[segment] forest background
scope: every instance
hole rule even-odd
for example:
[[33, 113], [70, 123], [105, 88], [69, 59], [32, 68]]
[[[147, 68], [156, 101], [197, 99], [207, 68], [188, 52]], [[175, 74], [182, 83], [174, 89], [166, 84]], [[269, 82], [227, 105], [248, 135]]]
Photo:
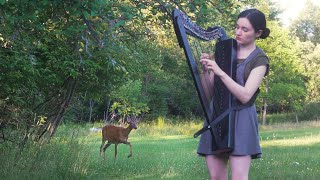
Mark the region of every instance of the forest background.
[[230, 37], [234, 37], [234, 24], [240, 11], [252, 7], [258, 8], [266, 14], [269, 28], [271, 32], [269, 39], [257, 41], [258, 46], [263, 49], [270, 58], [270, 73], [264, 80], [256, 104], [261, 124], [264, 125], [287, 121], [304, 121], [319, 119], [320, 91], [320, 7], [308, 0], [303, 9], [289, 27], [285, 27], [278, 18], [282, 11], [274, 2], [256, 0], [238, 1], [167, 0], [130, 0], [64, 1], [60, 0], [24, 1], [12, 1], [0, 0], [0, 137], [2, 141], [10, 141], [22, 147], [29, 140], [38, 140], [52, 137], [61, 123], [66, 122], [83, 123], [120, 121], [124, 122], [126, 118], [134, 116], [151, 123], [161, 117], [190, 121], [203, 118], [203, 114], [183, 51], [179, 47], [172, 26], [171, 13], [174, 8], [178, 8], [187, 14], [195, 22], [203, 27], [222, 26]]

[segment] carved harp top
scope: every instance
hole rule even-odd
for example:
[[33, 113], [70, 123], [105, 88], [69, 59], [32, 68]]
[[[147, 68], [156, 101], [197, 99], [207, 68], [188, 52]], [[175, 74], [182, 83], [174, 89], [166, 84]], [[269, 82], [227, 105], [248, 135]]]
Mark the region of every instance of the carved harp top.
[[206, 30], [197, 25], [185, 14], [184, 13], [177, 9], [176, 8], [173, 12], [173, 18], [176, 24], [177, 22], [177, 25], [180, 20], [185, 29], [187, 34], [206, 41], [219, 40], [223, 40], [227, 39], [226, 33], [224, 29], [220, 27], [213, 27], [209, 28]]

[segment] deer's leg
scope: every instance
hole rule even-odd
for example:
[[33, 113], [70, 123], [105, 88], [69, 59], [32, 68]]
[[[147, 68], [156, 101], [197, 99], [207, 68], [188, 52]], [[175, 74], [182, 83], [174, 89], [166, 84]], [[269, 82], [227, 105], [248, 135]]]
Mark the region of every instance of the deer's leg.
[[102, 150], [106, 141], [107, 140], [102, 139], [102, 143], [100, 147], [100, 155], [101, 157]]
[[130, 147], [130, 155], [129, 153], [128, 158], [132, 156], [132, 146], [130, 142], [125, 142], [124, 144], [131, 146]]
[[106, 150], [112, 143], [111, 144], [108, 140], [108, 143], [104, 145], [103, 150], [104, 156], [104, 160], [105, 158], [105, 152]]
[[116, 160], [117, 152], [117, 145], [119, 144], [115, 144], [115, 156], [114, 160]]

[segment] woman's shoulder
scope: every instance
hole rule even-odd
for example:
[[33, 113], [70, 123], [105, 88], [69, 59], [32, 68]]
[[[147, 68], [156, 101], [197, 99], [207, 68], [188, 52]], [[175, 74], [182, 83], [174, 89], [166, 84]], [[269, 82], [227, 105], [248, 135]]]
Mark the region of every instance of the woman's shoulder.
[[250, 69], [253, 69], [260, 66], [265, 66], [267, 67], [267, 71], [266, 71], [265, 75], [267, 75], [269, 71], [269, 58], [264, 51], [260, 50], [262, 51], [256, 55], [254, 59], [250, 62], [250, 66], [249, 64]]
[[265, 52], [263, 50], [258, 47], [255, 48], [259, 49], [259, 54], [258, 52], [254, 58], [253, 57], [253, 62], [251, 63], [255, 64], [258, 63], [269, 64], [269, 58]]
[[264, 50], [257, 46], [256, 45], [256, 49], [257, 49], [259, 53], [257, 53], [257, 56], [266, 56], [268, 59], [268, 57]]
[[247, 66], [251, 69], [255, 69], [253, 68], [263, 65], [267, 65], [268, 67], [269, 63], [269, 58], [263, 50], [258, 47], [257, 48], [254, 53], [254, 55], [250, 61], [248, 61]]
[[263, 65], [269, 65], [269, 58], [265, 55], [257, 55], [249, 64], [249, 68], [250, 66], [252, 70], [253, 69], [256, 67]]

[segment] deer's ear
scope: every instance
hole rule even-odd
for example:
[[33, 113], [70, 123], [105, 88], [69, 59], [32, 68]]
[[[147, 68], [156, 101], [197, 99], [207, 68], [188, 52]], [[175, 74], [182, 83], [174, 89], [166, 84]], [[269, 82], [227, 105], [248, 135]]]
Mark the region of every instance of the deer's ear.
[[130, 123], [132, 123], [132, 119], [134, 119], [130, 116], [127, 117], [127, 122]]

